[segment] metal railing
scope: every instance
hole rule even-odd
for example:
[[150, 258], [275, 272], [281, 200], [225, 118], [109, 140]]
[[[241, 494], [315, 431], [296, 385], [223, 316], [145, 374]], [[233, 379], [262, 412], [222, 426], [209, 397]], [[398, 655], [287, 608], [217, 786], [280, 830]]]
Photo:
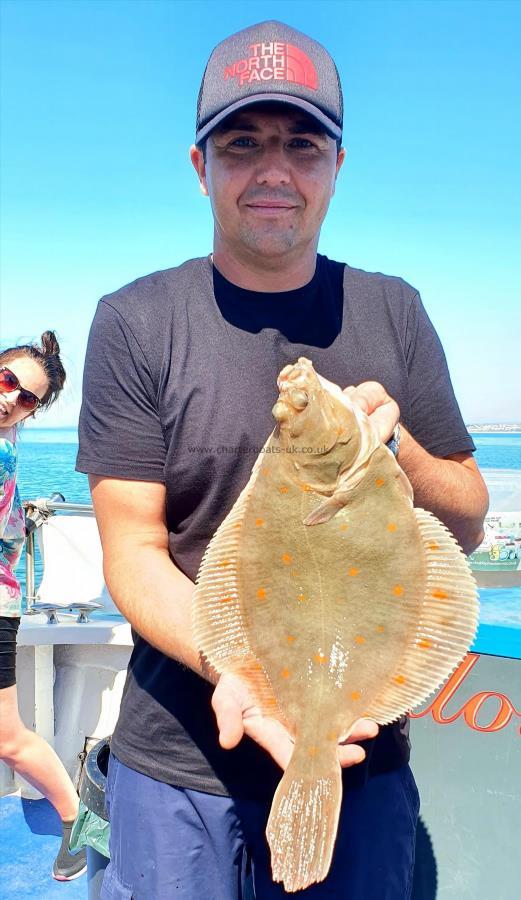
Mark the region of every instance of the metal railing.
[[48, 498], [39, 498], [33, 501], [25, 501], [23, 505], [25, 512], [26, 534], [26, 541], [25, 545], [26, 555], [25, 567], [26, 573], [26, 612], [30, 614], [34, 612], [33, 607], [36, 600], [35, 589], [35, 534], [48, 518], [58, 512], [67, 512], [88, 517], [94, 517], [94, 512], [92, 504], [86, 504], [66, 502], [64, 497], [59, 493], [54, 493]]

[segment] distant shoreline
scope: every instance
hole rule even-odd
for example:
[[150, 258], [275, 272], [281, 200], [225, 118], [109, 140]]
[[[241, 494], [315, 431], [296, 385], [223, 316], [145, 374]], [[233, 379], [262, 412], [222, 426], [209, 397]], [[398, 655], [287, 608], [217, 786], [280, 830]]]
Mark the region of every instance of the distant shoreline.
[[[506, 423], [489, 423], [487, 424], [467, 424], [466, 427], [470, 433], [479, 433], [483, 432], [494, 433], [521, 434], [521, 423], [510, 424]], [[56, 431], [77, 431], [77, 425], [70, 425], [66, 426], [55, 426], [25, 427], [24, 432]]]
[[494, 423], [490, 424], [472, 424], [466, 425], [467, 429], [470, 433], [478, 433], [483, 432], [496, 433], [519, 434], [521, 433], [521, 424], [509, 424]]

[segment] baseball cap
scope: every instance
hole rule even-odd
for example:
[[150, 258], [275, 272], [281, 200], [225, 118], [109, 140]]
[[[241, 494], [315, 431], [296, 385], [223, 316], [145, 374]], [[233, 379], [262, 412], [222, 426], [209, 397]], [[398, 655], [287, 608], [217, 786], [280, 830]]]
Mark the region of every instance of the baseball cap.
[[333, 59], [323, 46], [313, 39], [283, 23], [276, 21], [266, 21], [237, 32], [217, 45], [211, 53], [203, 77], [198, 97], [196, 127], [196, 143], [203, 141], [214, 128], [233, 112], [259, 102], [279, 102], [299, 108], [314, 117], [334, 139], [338, 140], [342, 137], [343, 105], [340, 79]]

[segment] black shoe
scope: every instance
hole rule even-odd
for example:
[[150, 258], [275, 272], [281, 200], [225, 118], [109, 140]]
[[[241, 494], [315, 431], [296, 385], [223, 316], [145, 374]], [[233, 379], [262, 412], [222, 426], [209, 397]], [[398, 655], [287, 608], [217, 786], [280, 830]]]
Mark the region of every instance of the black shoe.
[[87, 870], [86, 848], [82, 848], [79, 852], [73, 854], [69, 850], [69, 844], [73, 822], [62, 822], [62, 828], [63, 832], [61, 845], [53, 866], [52, 874], [55, 879], [59, 881], [69, 881], [81, 876]]

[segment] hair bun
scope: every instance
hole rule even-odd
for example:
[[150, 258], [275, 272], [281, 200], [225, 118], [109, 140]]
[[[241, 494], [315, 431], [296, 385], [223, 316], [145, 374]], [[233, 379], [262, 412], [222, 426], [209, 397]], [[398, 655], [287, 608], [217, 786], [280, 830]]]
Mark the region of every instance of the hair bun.
[[54, 331], [45, 331], [41, 336], [41, 342], [42, 352], [44, 356], [50, 356], [59, 355], [60, 347]]

